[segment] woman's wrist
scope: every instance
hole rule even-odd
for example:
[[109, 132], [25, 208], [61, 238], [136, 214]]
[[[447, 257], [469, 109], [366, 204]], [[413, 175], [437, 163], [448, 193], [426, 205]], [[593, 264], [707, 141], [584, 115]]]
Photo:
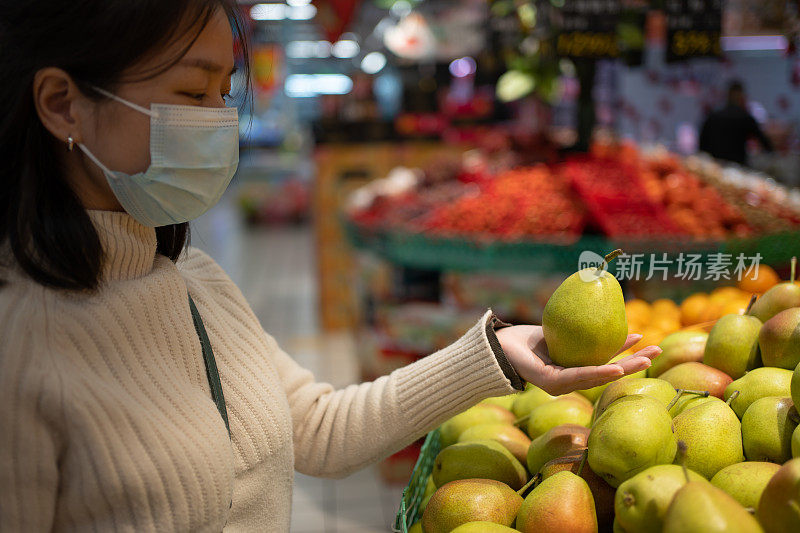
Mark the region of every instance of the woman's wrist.
[[515, 369], [506, 356], [496, 332], [499, 329], [511, 326], [512, 325], [504, 322], [494, 315], [491, 315], [486, 323], [486, 335], [493, 353], [502, 371], [511, 384], [513, 388], [520, 391], [524, 390], [525, 382]]

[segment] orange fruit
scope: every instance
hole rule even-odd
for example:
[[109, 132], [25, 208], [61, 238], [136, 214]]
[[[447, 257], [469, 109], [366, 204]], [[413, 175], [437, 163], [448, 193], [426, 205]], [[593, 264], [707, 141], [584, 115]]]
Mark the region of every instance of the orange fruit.
[[703, 322], [707, 320], [707, 309], [710, 304], [710, 297], [705, 293], [695, 293], [686, 298], [680, 305], [681, 315], [681, 323], [685, 326], [691, 325]]
[[780, 278], [771, 266], [764, 264], [759, 264], [756, 275], [756, 269], [751, 267], [744, 272], [741, 279], [738, 283], [738, 287], [743, 291], [750, 293], [756, 293], [761, 294], [776, 284], [780, 282]]
[[677, 318], [669, 316], [657, 316], [651, 321], [650, 326], [656, 328], [666, 333], [671, 333], [681, 328], [681, 325], [679, 317]]
[[722, 316], [722, 309], [724, 304], [713, 301], [709, 296], [709, 302], [702, 316], [701, 322], [706, 322], [716, 320]]
[[658, 345], [667, 334], [663, 331], [659, 329], [650, 327], [639, 332], [631, 331], [631, 333], [641, 333], [643, 338], [630, 349], [634, 352], [651, 345]]
[[629, 323], [640, 324], [647, 324], [651, 318], [651, 312], [650, 305], [642, 299], [632, 299], [625, 303], [626, 316]]
[[743, 314], [749, 303], [749, 298], [738, 298], [730, 301], [723, 305], [721, 311], [721, 315], [734, 314]]
[[671, 317], [677, 320], [680, 320], [681, 312], [679, 306], [674, 301], [667, 299], [659, 299], [652, 302], [651, 306], [652, 314], [655, 316], [664, 316]]
[[729, 302], [741, 298], [744, 292], [736, 287], [728, 286], [723, 286], [715, 289], [711, 292], [710, 297], [711, 301], [724, 305]]

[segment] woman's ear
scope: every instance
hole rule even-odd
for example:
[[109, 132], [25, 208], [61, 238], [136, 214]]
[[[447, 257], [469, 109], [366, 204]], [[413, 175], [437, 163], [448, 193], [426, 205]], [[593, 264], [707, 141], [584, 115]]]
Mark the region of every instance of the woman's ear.
[[76, 143], [82, 142], [81, 133], [81, 110], [86, 108], [80, 105], [85, 99], [70, 75], [60, 68], [49, 67], [40, 70], [34, 75], [33, 96], [38, 116], [45, 127], [60, 141], [66, 143], [71, 136]]

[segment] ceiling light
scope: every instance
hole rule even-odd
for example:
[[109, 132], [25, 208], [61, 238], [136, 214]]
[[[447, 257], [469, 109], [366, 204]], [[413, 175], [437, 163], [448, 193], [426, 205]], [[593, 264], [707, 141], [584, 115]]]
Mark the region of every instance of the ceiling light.
[[376, 51], [368, 54], [361, 60], [361, 69], [366, 73], [371, 75], [380, 72], [385, 67], [387, 60], [384, 54]]
[[285, 19], [287, 15], [287, 7], [285, 4], [273, 3], [254, 4], [250, 11], [250, 15], [253, 20], [260, 21], [276, 21]]
[[357, 42], [352, 40], [340, 40], [333, 45], [332, 51], [332, 55], [338, 58], [352, 58], [359, 54], [360, 48]]
[[287, 7], [288, 11], [288, 18], [292, 20], [310, 20], [314, 18], [317, 13], [317, 8], [311, 4], [302, 5]]

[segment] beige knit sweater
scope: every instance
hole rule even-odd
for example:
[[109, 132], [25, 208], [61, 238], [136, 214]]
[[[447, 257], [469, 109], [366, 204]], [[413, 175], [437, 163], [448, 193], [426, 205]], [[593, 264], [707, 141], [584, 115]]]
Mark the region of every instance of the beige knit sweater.
[[[222, 531], [288, 531], [294, 470], [314, 476], [343, 477], [405, 446], [447, 418], [486, 397], [514, 392], [491, 350], [485, 328], [489, 313], [452, 346], [376, 381], [335, 390], [299, 366], [264, 332], [240, 291], [213, 260], [195, 248], [176, 264], [157, 254], [155, 232], [123, 213], [90, 212], [106, 252], [103, 288], [92, 294], [48, 290], [12, 270], [0, 272], [10, 283], [0, 291], [0, 531]], [[199, 307], [217, 359], [230, 420], [232, 442], [210, 395], [201, 349], [188, 306], [187, 289]]]

